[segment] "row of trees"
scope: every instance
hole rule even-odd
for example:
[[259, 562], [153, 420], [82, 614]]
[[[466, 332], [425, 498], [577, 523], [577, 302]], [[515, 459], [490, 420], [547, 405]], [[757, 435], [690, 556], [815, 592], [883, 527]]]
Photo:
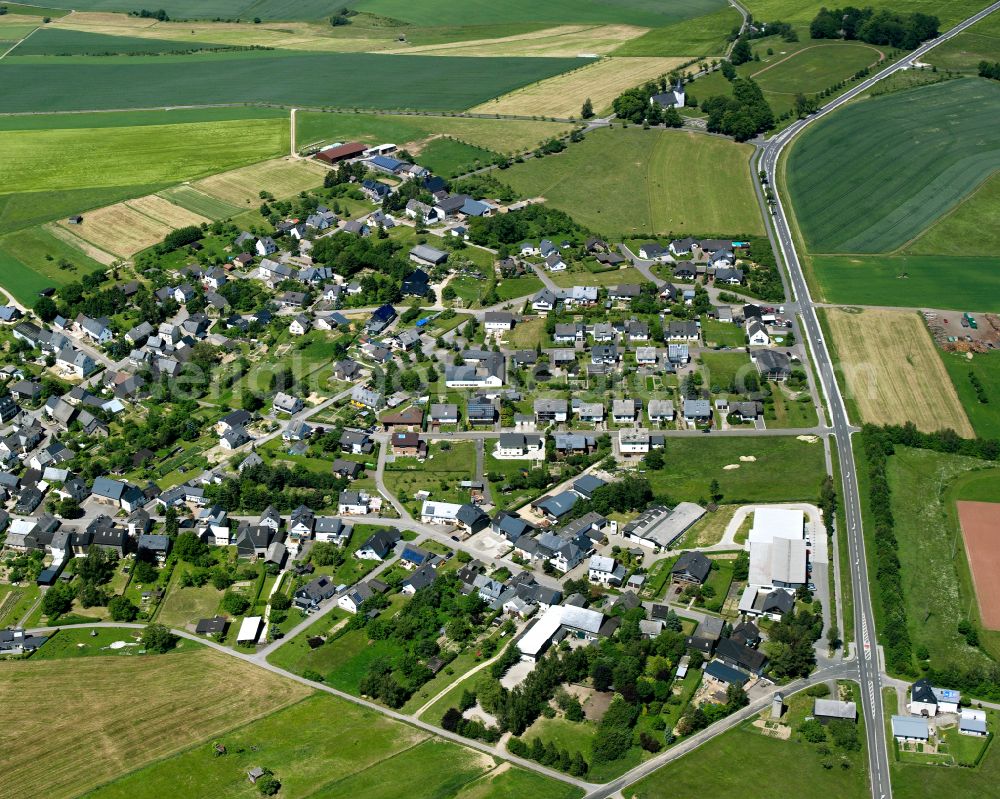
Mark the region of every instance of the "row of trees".
[[868, 501], [872, 519], [872, 536], [875, 547], [875, 573], [883, 615], [882, 641], [888, 669], [894, 673], [909, 674], [913, 672], [912, 649], [905, 604], [891, 502], [891, 493], [887, 472], [888, 458], [895, 451], [891, 439], [878, 428], [867, 425], [862, 434], [862, 439], [869, 486]]
[[924, 42], [939, 35], [939, 19], [935, 16], [917, 12], [902, 14], [886, 9], [848, 7], [832, 9], [822, 8], [810, 24], [810, 36], [814, 39], [834, 39], [857, 40], [876, 45], [886, 45], [911, 50]]

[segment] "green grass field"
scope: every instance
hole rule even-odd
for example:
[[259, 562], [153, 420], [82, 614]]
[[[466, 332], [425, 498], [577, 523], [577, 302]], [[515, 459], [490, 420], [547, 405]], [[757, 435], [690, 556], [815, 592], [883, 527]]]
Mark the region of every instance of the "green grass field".
[[118, 36], [67, 29], [42, 28], [15, 49], [10, 55], [25, 56], [116, 55], [181, 53], [200, 50], [210, 50], [228, 47], [200, 42], [184, 42], [136, 37]]
[[905, 307], [989, 311], [1000, 312], [1000, 257], [973, 257], [889, 255], [855, 256], [818, 255], [809, 257], [810, 275], [819, 287], [822, 298], [831, 303], [877, 305], [893, 305]]
[[636, 799], [659, 799], [665, 796], [741, 796], [747, 791], [747, 777], [737, 763], [767, 763], [774, 771], [767, 776], [768, 790], [779, 796], [815, 796], [819, 785], [825, 799], [864, 799], [869, 793], [862, 754], [849, 756], [849, 768], [826, 769], [816, 747], [793, 740], [783, 741], [767, 737], [744, 725], [723, 734], [699, 747], [691, 753], [626, 789], [625, 796]]
[[724, 54], [727, 46], [726, 38], [734, 28], [740, 25], [741, 19], [738, 12], [731, 5], [716, 11], [669, 25], [653, 29], [642, 35], [623, 44], [612, 53], [616, 56], [716, 56]]
[[993, 254], [1000, 251], [1000, 231], [993, 223], [1000, 211], [1000, 173], [995, 172], [958, 205], [926, 230], [905, 249], [908, 254], [919, 255], [962, 256], [970, 254]]
[[[197, 178], [288, 152], [288, 112], [269, 109], [208, 109], [197, 111], [46, 115], [0, 118], [0, 156], [7, 166], [4, 185], [0, 187], [0, 234], [157, 191], [179, 181]], [[79, 158], [77, 147], [87, 151], [87, 158]]]
[[[822, 479], [826, 472], [822, 444], [805, 442], [792, 437], [766, 437], [715, 438], [707, 435], [696, 438], [669, 438], [664, 449], [665, 468], [657, 471], [647, 470], [643, 476], [649, 480], [656, 495], [666, 494], [672, 501], [705, 501], [711, 480], [718, 480], [725, 503], [776, 502], [803, 500], [814, 501]], [[754, 456], [755, 462], [739, 461], [741, 456]], [[739, 463], [739, 469], [725, 470], [723, 466]]]
[[757, 375], [756, 367], [751, 363], [749, 356], [745, 351], [739, 350], [734, 352], [714, 352], [706, 351], [700, 356], [704, 366], [705, 385], [727, 392], [731, 385], [741, 386], [748, 375]]
[[748, 164], [751, 148], [722, 139], [681, 132], [644, 130], [634, 126], [628, 129], [596, 130], [561, 154], [514, 165], [501, 178], [526, 196], [542, 196], [592, 230], [606, 234], [673, 233], [713, 233], [728, 235], [763, 233], [763, 222], [754, 196]]
[[478, 147], [450, 138], [444, 137], [432, 141], [425, 146], [416, 160], [420, 165], [445, 178], [455, 177], [488, 165], [493, 161], [497, 154], [489, 150]]
[[598, 0], [550, 0], [540, 3], [529, 0], [510, 0], [500, 5], [484, 0], [468, 0], [457, 7], [446, 0], [429, 0], [416, 4], [403, 0], [358, 0], [353, 6], [359, 10], [417, 25], [436, 25], [445, 22], [462, 25], [479, 25], [505, 23], [512, 20], [559, 24], [591, 22], [622, 23], [646, 26], [660, 26], [717, 10], [722, 4], [717, 0], [673, 0], [669, 4], [650, 0], [615, 0], [609, 3]]
[[370, 144], [392, 142], [402, 147], [411, 143], [418, 143], [436, 134], [443, 134], [472, 145], [497, 152], [521, 152], [535, 147], [543, 141], [566, 133], [569, 128], [568, 124], [528, 120], [504, 120], [452, 117], [380, 115], [349, 113], [300, 112], [296, 114], [296, 144], [300, 148], [313, 144], [357, 139]]
[[45, 7], [19, 3], [5, 2], [9, 14], [24, 16], [34, 16], [43, 17], [47, 16], [53, 19], [57, 19], [66, 15], [67, 11], [51, 7]]
[[953, 38], [935, 48], [928, 54], [927, 61], [942, 69], [958, 70], [975, 74], [981, 60], [1000, 61], [1000, 22], [994, 13]]
[[[920, 12], [937, 15], [941, 22], [942, 31], [982, 9], [984, 5], [978, 0], [951, 0], [947, 3], [940, 3], [933, 0], [872, 0], [864, 4], [878, 9], [886, 8], [902, 13]], [[821, 0], [750, 0], [745, 4], [756, 20], [780, 20], [797, 23], [809, 23], [823, 5], [831, 6]]]
[[[940, 352], [942, 358], [964, 408], [977, 435], [984, 438], [1000, 438], [1000, 353], [993, 351], [986, 353], [973, 354], [971, 361], [964, 354]], [[986, 404], [980, 403], [969, 377], [971, 371], [983, 385], [990, 402]]]
[[[156, 7], [163, 8], [172, 19], [230, 19], [259, 17], [263, 20], [309, 20], [327, 18], [332, 12], [331, 4], [318, 0], [206, 0], [167, 0]], [[96, 11], [129, 12], [134, 10], [131, 3], [122, 0], [47, 0], [53, 7], [70, 8], [80, 11]], [[50, 16], [59, 16], [56, 12]]]
[[459, 797], [498, 799], [519, 794], [510, 791], [522, 790], [541, 799], [570, 799], [581, 793], [555, 781], [518, 769], [499, 768], [500, 762], [457, 745], [445, 742], [378, 714], [325, 694], [315, 694], [301, 702], [219, 736], [218, 741], [226, 747], [227, 755], [216, 756], [210, 740], [123, 777], [89, 794], [96, 797], [160, 797], [165, 790], [183, 795], [210, 795], [223, 798], [250, 797], [260, 795], [246, 777], [246, 771], [258, 764], [271, 769], [280, 780], [282, 798], [343, 796], [394, 797], [402, 794], [420, 799]]
[[[969, 194], [1000, 165], [1000, 83], [970, 78], [927, 86], [855, 103], [815, 124], [796, 140], [787, 161], [787, 185], [794, 203], [798, 225], [810, 251], [820, 253], [875, 253], [892, 251], [905, 245]], [[863, 149], [856, 146], [861, 139], [867, 143]]]
[[[987, 466], [984, 462], [974, 459], [922, 450], [899, 448], [888, 462], [893, 511], [897, 530], [907, 532], [897, 535], [900, 566], [910, 634], [915, 649], [921, 645], [927, 646], [933, 668], [985, 666], [990, 661], [982, 651], [968, 646], [957, 630], [958, 623], [969, 614], [969, 607], [976, 608], [959, 526], [954, 518], [953, 500], [959, 498], [947, 489], [950, 484], [970, 471]], [[992, 639], [984, 634], [983, 643], [987, 647]], [[943, 487], [929, 492], [928, 486]]]
[[[41, 289], [65, 284], [80, 279], [85, 273], [105, 267], [64, 242], [56, 238], [43, 228], [37, 227], [22, 230], [0, 237], [0, 273], [3, 287], [11, 292], [22, 303], [32, 305]], [[60, 263], [68, 262], [72, 268], [62, 270]]]
[[[253, 52], [113, 58], [8, 56], [0, 65], [0, 81], [4, 82], [6, 112], [139, 108], [175, 105], [235, 103], [313, 104], [343, 108], [387, 108], [458, 111], [578, 66], [576, 58], [489, 58], [330, 53], [306, 54], [289, 51]], [[322, 75], [322, 80], [307, 78]]]

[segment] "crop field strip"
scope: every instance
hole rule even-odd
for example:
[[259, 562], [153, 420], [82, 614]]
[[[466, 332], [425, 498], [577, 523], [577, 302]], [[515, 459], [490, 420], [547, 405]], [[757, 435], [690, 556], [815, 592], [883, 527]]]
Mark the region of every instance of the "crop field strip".
[[672, 0], [668, 3], [645, 0], [618, 0], [611, 2], [604, 0], [511, 0], [498, 4], [485, 0], [464, 0], [458, 8], [448, 0], [424, 0], [417, 4], [409, 0], [358, 0], [354, 7], [359, 10], [417, 25], [439, 24], [446, 19], [454, 24], [467, 25], [499, 23], [514, 20], [557, 24], [593, 22], [630, 24], [650, 27], [659, 26], [718, 10], [724, 4], [719, 0]]
[[570, 124], [529, 120], [502, 120], [465, 117], [402, 116], [398, 115], [309, 112], [299, 110], [296, 115], [296, 146], [301, 148], [322, 143], [339, 142], [356, 139], [369, 144], [392, 142], [405, 149], [418, 148], [434, 136], [445, 135], [471, 145], [498, 152], [518, 153], [535, 147], [546, 140], [564, 135], [571, 129]]
[[[787, 183], [796, 207], [796, 220], [809, 249], [815, 253], [887, 253], [905, 245], [963, 199], [1000, 166], [1000, 85], [983, 80], [965, 79], [918, 88], [860, 102], [839, 111], [808, 130], [793, 147], [787, 163]], [[851, 144], [863, 136], [867, 146], [859, 150]]]
[[563, 25], [536, 31], [504, 37], [395, 48], [383, 51], [387, 53], [403, 53], [441, 55], [577, 57], [584, 53], [606, 55], [624, 43], [645, 33], [647, 29], [628, 25]]
[[829, 308], [824, 311], [834, 342], [847, 393], [856, 404], [863, 421], [878, 424], [903, 424], [911, 420], [921, 431], [929, 432], [950, 428], [963, 437], [974, 437], [974, 432], [922, 318], [915, 312], [877, 310], [851, 311], [839, 308]]
[[561, 75], [537, 82], [475, 106], [470, 111], [477, 113], [574, 118], [579, 116], [582, 104], [588, 96], [598, 114], [610, 108], [612, 102], [622, 91], [670, 72], [689, 58], [636, 57], [602, 59]]
[[[266, 714], [308, 695], [309, 689], [234, 659], [199, 647], [196, 651], [144, 658], [123, 656], [41, 661], [17, 661], [0, 664], [0, 698], [9, 715], [0, 729], [0, 746], [5, 753], [5, 796], [14, 799], [39, 796], [64, 797], [79, 795], [127, 769], [137, 768], [252, 719]], [[53, 686], [73, 683], [73, 691], [53, 690]], [[131, 640], [124, 630], [122, 639]]]
[[[267, 103], [369, 108], [458, 111], [579, 66], [576, 58], [496, 58], [393, 55], [362, 53], [302, 53], [290, 51], [255, 51], [119, 58], [10, 56], [0, 62], [0, 79], [5, 85], [5, 110], [12, 112], [118, 109], [229, 103]], [[323, 75], [323, 80], [304, 77]]]
[[182, 184], [159, 192], [159, 196], [196, 214], [215, 220], [227, 218], [242, 212], [244, 209], [210, 196], [186, 184]]
[[192, 187], [198, 191], [228, 204], [245, 209], [259, 199], [259, 191], [266, 190], [279, 199], [289, 197], [307, 189], [321, 185], [327, 169], [316, 162], [304, 160], [277, 159], [207, 177], [193, 183]]
[[160, 241], [172, 230], [171, 226], [155, 219], [135, 209], [124, 202], [88, 211], [81, 226], [71, 225], [65, 220], [58, 221], [56, 225], [75, 237], [116, 256], [127, 258], [144, 249]]

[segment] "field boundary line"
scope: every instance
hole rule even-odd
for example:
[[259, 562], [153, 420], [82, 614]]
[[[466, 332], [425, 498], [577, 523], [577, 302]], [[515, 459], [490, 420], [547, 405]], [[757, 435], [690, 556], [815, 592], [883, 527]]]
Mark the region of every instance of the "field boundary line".
[[[346, 780], [362, 775], [376, 767], [389, 762], [401, 755], [405, 754], [429, 741], [442, 740], [447, 740], [424, 730], [420, 730], [425, 734], [424, 738], [358, 771], [335, 778], [318, 786], [315, 790], [302, 795], [302, 799], [307, 799], [325, 789], [330, 788]], [[491, 771], [498, 766], [495, 764]], [[468, 784], [470, 780], [462, 785]]]
[[17, 41], [7, 50], [2, 54], [0, 54], [0, 60], [1, 60], [11, 53], [38, 30], [43, 26], [39, 25], [31, 30], [29, 33]]
[[[86, 256], [106, 266], [110, 266], [115, 261], [121, 259], [118, 255], [111, 253], [88, 239], [60, 226], [55, 220], [44, 223], [40, 226], [56, 238], [73, 247]], [[98, 254], [102, 254], [111, 260], [106, 263], [80, 246], [81, 242], [92, 248]]]
[[964, 198], [943, 215], [934, 220], [934, 222], [925, 228], [918, 234], [894, 250], [890, 251], [886, 254], [891, 256], [906, 255], [905, 250], [914, 244], [918, 241], [940, 223], [949, 218], [984, 189], [989, 181], [1000, 174], [1000, 166], [989, 175]]
[[[204, 739], [177, 750], [172, 753], [163, 755], [143, 765], [125, 772], [111, 779], [98, 784], [87, 790], [85, 794], [92, 794], [123, 780], [140, 771], [179, 756], [203, 746], [210, 740]], [[219, 738], [229, 735], [264, 719], [271, 715], [288, 709], [309, 700], [315, 696], [319, 696], [320, 692], [314, 689], [312, 693], [307, 694], [301, 698], [272, 710], [249, 719], [213, 737]]]
[[[749, 74], [751, 78], [755, 78], [760, 75], [800, 55], [813, 49], [824, 47], [843, 47], [843, 45], [827, 44], [814, 44], [792, 53], [754, 73]], [[864, 48], [873, 50], [880, 55], [875, 64], [880, 63], [885, 57], [885, 53], [874, 46], [865, 43], [852, 41], [851, 44], [856, 44]], [[789, 92], [771, 92], [777, 94], [789, 94]]]

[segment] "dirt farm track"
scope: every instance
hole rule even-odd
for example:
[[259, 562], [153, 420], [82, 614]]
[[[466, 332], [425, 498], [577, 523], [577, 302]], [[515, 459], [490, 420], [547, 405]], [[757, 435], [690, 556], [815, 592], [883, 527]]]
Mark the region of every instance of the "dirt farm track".
[[983, 626], [992, 630], [1000, 630], [1000, 503], [961, 501], [957, 503], [958, 512]]

